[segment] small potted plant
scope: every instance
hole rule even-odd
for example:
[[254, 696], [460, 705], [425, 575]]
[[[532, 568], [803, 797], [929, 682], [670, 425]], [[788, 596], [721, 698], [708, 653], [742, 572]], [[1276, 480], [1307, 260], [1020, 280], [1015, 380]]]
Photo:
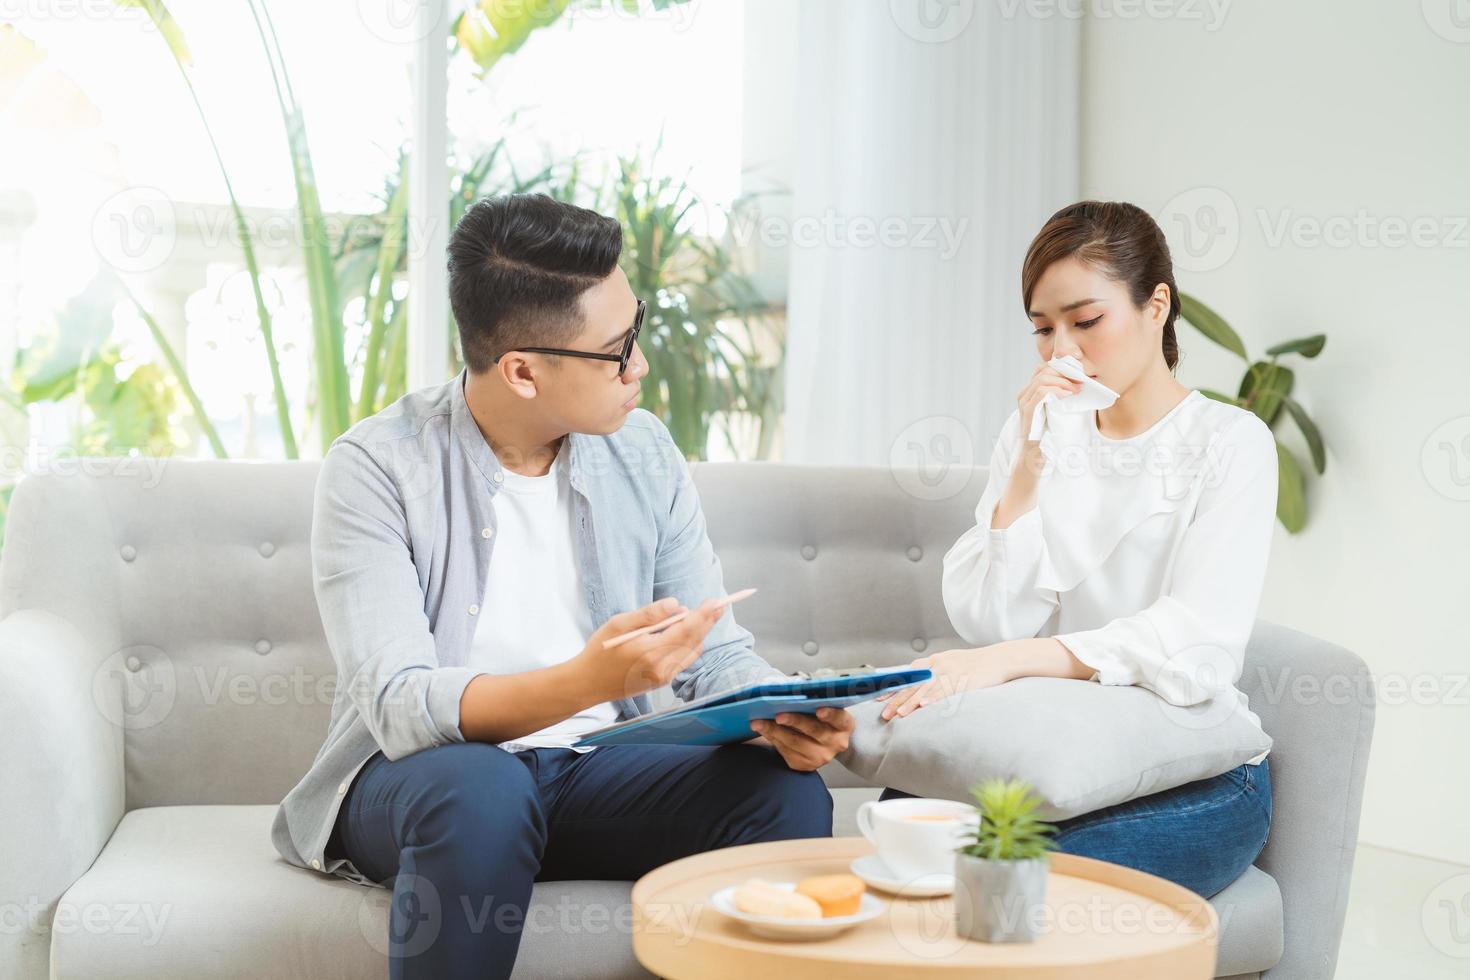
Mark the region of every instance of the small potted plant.
[[956, 851], [954, 904], [958, 932], [968, 938], [988, 942], [1030, 942], [1036, 939], [1040, 907], [1044, 904], [1049, 866], [1047, 851], [1056, 847], [1051, 836], [1057, 828], [1036, 818], [1035, 811], [1041, 802], [1025, 781], [993, 778], [971, 788], [980, 818], [975, 826], [974, 839]]

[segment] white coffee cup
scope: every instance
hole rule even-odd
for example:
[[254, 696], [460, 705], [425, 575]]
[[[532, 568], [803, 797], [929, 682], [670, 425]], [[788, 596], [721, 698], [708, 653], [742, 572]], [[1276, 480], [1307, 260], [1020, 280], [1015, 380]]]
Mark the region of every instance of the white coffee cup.
[[963, 845], [967, 836], [973, 836], [978, 814], [973, 806], [957, 801], [921, 798], [902, 798], [883, 801], [870, 801], [861, 805], [856, 814], [856, 823], [863, 835], [876, 846], [879, 858], [895, 875], [908, 880], [935, 874], [953, 875], [956, 849]]

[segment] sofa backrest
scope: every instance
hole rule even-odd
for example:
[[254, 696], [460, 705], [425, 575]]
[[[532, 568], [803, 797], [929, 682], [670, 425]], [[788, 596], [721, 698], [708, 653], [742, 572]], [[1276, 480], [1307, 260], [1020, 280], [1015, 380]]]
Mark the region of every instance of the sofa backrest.
[[107, 685], [123, 687], [123, 714], [111, 719], [123, 727], [127, 809], [168, 803], [277, 803], [308, 768], [327, 731], [335, 672], [319, 620], [310, 577], [309, 528], [317, 462], [257, 463], [191, 460], [142, 461], [123, 459], [72, 459], [25, 477], [13, 493], [0, 564], [0, 614], [39, 607], [64, 617], [82, 630], [94, 652], [93, 683], [100, 711], [116, 713]]
[[[151, 472], [136, 460], [76, 460], [71, 468], [26, 476], [13, 496], [0, 565], [0, 615], [34, 607], [58, 614], [82, 628], [95, 651], [94, 686], [122, 685], [127, 805], [278, 802], [309, 766], [326, 734], [336, 676], [312, 593], [308, 538], [316, 462], [255, 463], [173, 460]], [[757, 586], [761, 592], [736, 610], [764, 657], [785, 671], [865, 664], [888, 666], [963, 644], [948, 621], [939, 595], [943, 554], [969, 525], [985, 478], [984, 467], [945, 476], [880, 468], [813, 467], [770, 463], [705, 463], [692, 468], [728, 590]], [[1284, 705], [1261, 689], [1260, 663], [1282, 658], [1253, 641], [1242, 684], [1271, 732]], [[1273, 642], [1291, 649], [1284, 633]]]
[[873, 467], [823, 467], [768, 463], [705, 463], [693, 467], [712, 542], [721, 561], [728, 591], [756, 585], [761, 592], [735, 609], [740, 622], [755, 634], [757, 652], [785, 672], [861, 665], [888, 666], [906, 663], [918, 656], [963, 645], [944, 611], [940, 589], [943, 555], [973, 522], [973, 512], [985, 479], [984, 467], [934, 485], [912, 472]]

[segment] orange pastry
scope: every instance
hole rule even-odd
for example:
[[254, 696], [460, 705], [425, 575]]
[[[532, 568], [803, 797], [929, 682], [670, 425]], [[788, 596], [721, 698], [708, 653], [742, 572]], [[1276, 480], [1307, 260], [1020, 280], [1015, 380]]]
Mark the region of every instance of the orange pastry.
[[797, 885], [796, 893], [808, 896], [817, 902], [824, 918], [857, 914], [866, 887], [860, 878], [850, 874], [832, 874], [802, 879]]

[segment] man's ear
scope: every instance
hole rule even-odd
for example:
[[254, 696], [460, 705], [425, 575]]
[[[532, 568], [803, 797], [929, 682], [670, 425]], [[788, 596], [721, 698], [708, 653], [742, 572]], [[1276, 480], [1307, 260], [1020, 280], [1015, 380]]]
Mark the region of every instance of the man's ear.
[[539, 379], [537, 372], [539, 366], [521, 352], [513, 351], [506, 353], [494, 366], [494, 370], [510, 392], [515, 395], [527, 399], [534, 399], [538, 393]]

